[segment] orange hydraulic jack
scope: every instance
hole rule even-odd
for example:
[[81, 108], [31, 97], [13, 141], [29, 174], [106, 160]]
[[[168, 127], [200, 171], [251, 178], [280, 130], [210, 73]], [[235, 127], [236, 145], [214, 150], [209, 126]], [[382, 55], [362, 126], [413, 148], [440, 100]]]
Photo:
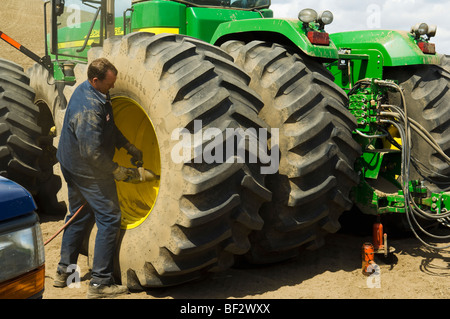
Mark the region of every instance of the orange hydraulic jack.
[[383, 232], [383, 226], [380, 221], [378, 216], [377, 222], [373, 224], [373, 243], [364, 243], [362, 249], [362, 270], [363, 274], [367, 275], [371, 274], [369, 267], [372, 265], [371, 269], [373, 269], [373, 265], [375, 265], [374, 258], [374, 254], [384, 254], [385, 257], [387, 257], [389, 253], [394, 251], [393, 247], [388, 247], [387, 240], [387, 234]]
[[374, 246], [370, 243], [364, 243], [362, 247], [362, 272], [364, 275], [369, 276], [372, 272], [373, 268], [375, 264], [374, 259]]
[[383, 253], [387, 258], [388, 251], [387, 238], [387, 234], [383, 232], [383, 225], [378, 220], [377, 222], [373, 224], [373, 241], [374, 253], [379, 253], [377, 254]]

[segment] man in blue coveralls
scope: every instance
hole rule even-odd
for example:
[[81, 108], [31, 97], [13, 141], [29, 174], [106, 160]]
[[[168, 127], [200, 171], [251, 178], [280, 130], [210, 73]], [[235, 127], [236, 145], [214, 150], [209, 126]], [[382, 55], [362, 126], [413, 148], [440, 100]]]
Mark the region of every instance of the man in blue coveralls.
[[69, 214], [66, 218], [66, 223], [84, 203], [86, 203], [72, 223], [68, 225], [64, 232], [61, 248], [61, 256], [54, 283], [54, 287], [66, 287], [70, 273], [67, 268], [71, 265], [76, 265], [79, 253], [85, 236], [95, 222], [98, 230], [96, 236], [91, 280], [89, 285], [87, 297], [91, 298], [112, 297], [129, 292], [127, 287], [115, 284], [113, 277], [113, 262], [120, 225], [121, 215], [115, 181], [123, 181], [127, 179], [131, 169], [120, 166], [112, 160], [116, 149], [125, 148], [135, 161], [142, 161], [142, 152], [129, 142], [115, 125], [108, 91], [114, 87], [118, 72], [116, 68], [107, 59], [101, 58], [93, 61], [88, 68], [88, 80], [79, 85], [74, 92], [67, 107], [57, 152], [57, 157], [61, 165], [61, 169], [68, 186]]

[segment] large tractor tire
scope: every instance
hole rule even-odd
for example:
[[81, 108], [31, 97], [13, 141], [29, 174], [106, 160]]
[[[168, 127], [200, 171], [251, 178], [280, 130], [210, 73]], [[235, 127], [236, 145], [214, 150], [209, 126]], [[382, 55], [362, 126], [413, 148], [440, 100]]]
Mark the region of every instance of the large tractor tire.
[[56, 143], [54, 140], [55, 135], [59, 133], [62, 125], [66, 102], [63, 94], [58, 94], [56, 81], [42, 65], [35, 63], [27, 72], [30, 79], [30, 85], [35, 92], [34, 103], [38, 109], [39, 113], [37, 120], [40, 127], [42, 135], [39, 141], [39, 145], [42, 149], [42, 154], [39, 161], [41, 172], [38, 192], [35, 197], [38, 206], [42, 212], [51, 215], [60, 215], [64, 216], [67, 211], [67, 205], [64, 201], [65, 196], [61, 193], [63, 183], [56, 157]]
[[[67, 105], [67, 101], [63, 93], [61, 94], [58, 93], [57, 83], [53, 77], [42, 65], [37, 63], [27, 70], [27, 73], [30, 78], [30, 85], [34, 90], [36, 95], [35, 96], [34, 103], [39, 109], [40, 113], [39, 120], [42, 126], [43, 134], [48, 135], [53, 127], [56, 131], [53, 133], [58, 134], [61, 130], [65, 112], [65, 109]], [[63, 86], [65, 85], [61, 84], [59, 85]]]
[[268, 188], [273, 192], [273, 200], [263, 205], [261, 213], [265, 225], [261, 231], [254, 231], [251, 236], [252, 248], [246, 256], [247, 261], [254, 263], [268, 263], [281, 261], [297, 256], [302, 248], [314, 249], [322, 245], [326, 234], [336, 232], [340, 227], [339, 218], [342, 212], [352, 207], [352, 202], [349, 197], [351, 188], [358, 183], [358, 176], [354, 170], [354, 163], [360, 154], [360, 146], [352, 139], [352, 131], [356, 126], [355, 119], [346, 108], [347, 98], [344, 92], [334, 84], [331, 75], [317, 62], [302, 56], [283, 46], [260, 41], [253, 41], [247, 44], [239, 41], [230, 41], [221, 45], [251, 77], [250, 87], [260, 94], [265, 104], [259, 115], [273, 129], [279, 129], [280, 164], [278, 173], [267, 177]]
[[[442, 56], [441, 65], [422, 65], [391, 68], [385, 72], [385, 78], [399, 81], [399, 85], [403, 88], [405, 97], [408, 116], [423, 126], [434, 138], [446, 155], [450, 157], [450, 60], [449, 56]], [[436, 192], [450, 190], [450, 166], [443, 157], [416, 133], [411, 129], [412, 150], [411, 155], [416, 165], [411, 167], [411, 179], [425, 180], [427, 187]], [[403, 107], [399, 94], [393, 94], [391, 102]]]
[[[234, 256], [246, 253], [250, 249], [249, 232], [263, 228], [263, 222], [259, 215], [259, 209], [262, 203], [271, 199], [271, 193], [265, 187], [259, 164], [239, 161], [236, 155], [226, 159], [231, 161], [216, 161], [211, 163], [197, 156], [194, 149], [206, 149], [225, 152], [229, 144], [225, 134], [227, 129], [263, 128], [265, 124], [256, 115], [263, 104], [256, 94], [248, 88], [249, 77], [232, 63], [232, 58], [219, 48], [185, 36], [169, 34], [132, 33], [122, 37], [114, 37], [106, 40], [103, 47], [93, 48], [88, 53], [89, 62], [98, 57], [105, 57], [118, 67], [119, 75], [111, 94], [115, 122], [124, 135], [144, 153], [144, 167], [152, 170], [161, 176], [159, 181], [136, 184], [118, 182], [117, 186], [122, 212], [122, 229], [117, 257], [118, 274], [122, 283], [133, 289], [176, 285], [202, 277], [207, 273], [227, 269], [234, 263]], [[210, 127], [215, 134], [211, 140], [197, 140], [199, 120], [203, 131]], [[131, 166], [129, 156], [121, 149], [115, 156], [115, 161], [124, 166]], [[177, 158], [182, 149], [191, 153], [181, 161]], [[90, 238], [89, 250], [91, 255], [95, 232], [95, 227]], [[180, 131], [186, 138], [181, 145]]]
[[0, 59], [0, 175], [8, 178], [18, 183], [28, 190], [31, 194], [35, 195], [38, 190], [38, 182], [41, 172], [39, 165], [39, 161], [42, 151], [38, 144], [39, 137], [41, 136], [41, 129], [38, 124], [39, 109], [33, 104], [35, 93], [29, 85], [30, 81], [27, 75], [23, 71], [22, 67], [12, 62], [6, 60]]

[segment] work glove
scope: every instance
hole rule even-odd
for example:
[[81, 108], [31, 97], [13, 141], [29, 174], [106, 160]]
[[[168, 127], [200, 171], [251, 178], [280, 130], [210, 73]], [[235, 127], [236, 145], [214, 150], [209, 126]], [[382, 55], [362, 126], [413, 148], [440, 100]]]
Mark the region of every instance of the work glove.
[[123, 167], [124, 166], [118, 166], [113, 172], [114, 178], [115, 180], [120, 181], [124, 181], [129, 177], [130, 173], [129, 171], [131, 170], [131, 169]]
[[127, 177], [124, 181], [124, 182], [133, 183], [139, 183], [143, 180], [141, 180], [141, 176], [137, 168], [128, 168]]
[[138, 168], [126, 168], [126, 170], [127, 178], [122, 181], [135, 184], [140, 183], [149, 182], [154, 181], [160, 179], [160, 176], [155, 174], [154, 172], [148, 169], [145, 169], [142, 167]]
[[128, 154], [131, 155], [131, 163], [135, 166], [142, 166], [143, 162], [143, 154], [141, 150], [140, 150], [134, 145], [130, 143], [128, 143], [125, 147], [127, 151]]

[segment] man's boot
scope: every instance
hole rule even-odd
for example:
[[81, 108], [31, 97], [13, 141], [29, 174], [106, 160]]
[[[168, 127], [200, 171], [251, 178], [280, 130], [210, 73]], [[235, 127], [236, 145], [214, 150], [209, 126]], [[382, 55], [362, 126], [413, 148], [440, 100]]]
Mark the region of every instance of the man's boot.
[[113, 284], [109, 285], [90, 283], [88, 289], [87, 298], [89, 299], [108, 298], [112, 298], [120, 295], [127, 294], [130, 292], [126, 286]]
[[66, 272], [61, 272], [57, 271], [55, 277], [54, 281], [53, 286], [59, 288], [63, 288], [67, 286], [67, 280], [70, 274]]

